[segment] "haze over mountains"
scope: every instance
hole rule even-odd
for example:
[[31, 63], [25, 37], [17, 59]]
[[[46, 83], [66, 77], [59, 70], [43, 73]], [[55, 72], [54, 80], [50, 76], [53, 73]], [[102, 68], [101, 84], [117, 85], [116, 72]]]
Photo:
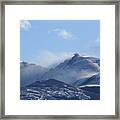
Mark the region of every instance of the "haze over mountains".
[[48, 71], [48, 69], [35, 64], [30, 64], [26, 62], [21, 62], [20, 65], [20, 77], [21, 83], [20, 81], [21, 85], [21, 86], [25, 86], [38, 80], [40, 80], [41, 76], [47, 71]]
[[[53, 68], [45, 68], [41, 66], [33, 64], [30, 64], [26, 62], [22, 62], [20, 63], [21, 77], [21, 99], [53, 99], [51, 100], [58, 99], [99, 99], [100, 95], [99, 96], [100, 75], [100, 62], [99, 58], [91, 57], [80, 56], [79, 54], [75, 53], [73, 57], [70, 58], [59, 64]], [[36, 90], [37, 92], [37, 93], [35, 92]], [[28, 94], [29, 92], [29, 96]]]

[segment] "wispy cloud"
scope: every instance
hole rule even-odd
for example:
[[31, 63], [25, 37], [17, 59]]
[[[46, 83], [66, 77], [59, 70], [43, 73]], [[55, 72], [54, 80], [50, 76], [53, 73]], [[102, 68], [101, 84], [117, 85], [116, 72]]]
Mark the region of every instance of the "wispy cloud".
[[53, 32], [59, 37], [65, 40], [69, 40], [73, 39], [74, 36], [71, 32], [64, 29], [57, 28], [55, 29], [54, 29], [50, 31], [49, 32], [49, 33]]
[[47, 67], [51, 65], [58, 64], [61, 62], [62, 62], [67, 59], [73, 56], [73, 53], [72, 52], [68, 52], [54, 53], [50, 51], [46, 50], [42, 52], [38, 55], [38, 56], [35, 61], [36, 61], [37, 64], [39, 64], [44, 67]]
[[31, 28], [31, 24], [30, 21], [26, 20], [21, 20], [20, 23], [20, 27], [25, 30], [29, 30]]

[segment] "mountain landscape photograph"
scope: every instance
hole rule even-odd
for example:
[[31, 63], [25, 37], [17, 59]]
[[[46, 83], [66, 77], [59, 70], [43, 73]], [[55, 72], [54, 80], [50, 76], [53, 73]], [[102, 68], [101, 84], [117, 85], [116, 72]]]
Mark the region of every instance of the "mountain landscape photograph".
[[20, 23], [20, 100], [100, 100], [100, 20], [21, 20]]

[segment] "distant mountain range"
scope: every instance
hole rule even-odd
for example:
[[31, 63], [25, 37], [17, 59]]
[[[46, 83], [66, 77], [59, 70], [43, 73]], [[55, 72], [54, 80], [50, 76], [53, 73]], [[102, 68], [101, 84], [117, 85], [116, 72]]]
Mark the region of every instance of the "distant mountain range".
[[22, 87], [30, 84], [38, 80], [40, 80], [41, 76], [47, 71], [48, 71], [48, 69], [35, 64], [30, 64], [26, 62], [24, 62], [24, 61], [20, 63], [20, 82]]
[[[74, 56], [69, 59], [67, 59], [63, 62], [59, 64], [55, 67], [50, 69], [37, 65], [33, 64], [30, 64], [26, 62], [22, 62], [20, 63], [21, 79], [21, 99], [57, 99], [67, 99], [73, 100], [71, 99], [100, 99], [100, 62], [99, 58], [92, 57], [88, 57], [80, 56], [80, 55], [76, 53]], [[36, 90], [37, 92], [37, 93], [35, 92]]]

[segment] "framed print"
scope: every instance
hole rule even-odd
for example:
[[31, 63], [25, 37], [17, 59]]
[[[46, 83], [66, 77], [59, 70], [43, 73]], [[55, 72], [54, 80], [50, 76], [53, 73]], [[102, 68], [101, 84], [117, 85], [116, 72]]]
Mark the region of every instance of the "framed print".
[[99, 1], [70, 1], [59, 1], [54, 1], [5, 1], [1, 2], [1, 44], [1, 110], [1, 118], [4, 119], [73, 119], [119, 119], [119, 8], [120, 6], [118, 1], [109, 1], [105, 0]]

